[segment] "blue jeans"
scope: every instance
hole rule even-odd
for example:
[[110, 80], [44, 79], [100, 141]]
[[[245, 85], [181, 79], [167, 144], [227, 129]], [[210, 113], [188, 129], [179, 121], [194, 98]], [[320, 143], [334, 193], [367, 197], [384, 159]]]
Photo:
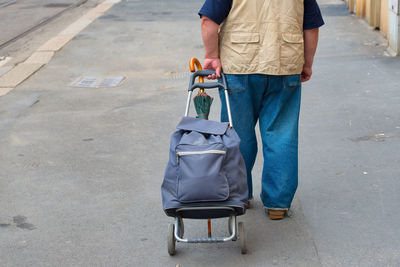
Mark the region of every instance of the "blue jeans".
[[[240, 149], [246, 165], [249, 190], [249, 198], [253, 198], [252, 177], [251, 173], [254, 165], [257, 153], [257, 143], [255, 131], [255, 126], [258, 120], [262, 139], [264, 160], [262, 176], [262, 182], [261, 199], [264, 205], [269, 208], [282, 209], [290, 208], [298, 183], [298, 125], [301, 96], [301, 86], [300, 75], [276, 76], [259, 74], [241, 75], [232, 75], [226, 74], [234, 128], [241, 139]], [[221, 121], [228, 121], [224, 91], [220, 89], [220, 96], [222, 104]]]

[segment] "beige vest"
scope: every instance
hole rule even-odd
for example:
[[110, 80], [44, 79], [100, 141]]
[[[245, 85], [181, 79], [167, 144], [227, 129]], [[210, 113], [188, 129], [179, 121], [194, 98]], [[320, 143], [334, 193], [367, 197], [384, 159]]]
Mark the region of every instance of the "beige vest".
[[228, 74], [251, 74], [255, 73], [275, 75], [279, 75], [300, 74], [304, 63], [303, 19], [304, 13], [304, 0], [233, 0], [231, 11], [228, 16], [219, 28], [219, 41], [220, 55], [223, 71]]

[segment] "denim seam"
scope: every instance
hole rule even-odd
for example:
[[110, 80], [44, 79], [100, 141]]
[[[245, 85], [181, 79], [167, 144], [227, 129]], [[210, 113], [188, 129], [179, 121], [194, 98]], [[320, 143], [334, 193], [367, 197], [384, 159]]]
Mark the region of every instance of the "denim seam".
[[[301, 81], [299, 76], [299, 83], [294, 86], [289, 86], [289, 82], [287, 81], [287, 77], [291, 76], [295, 76], [293, 75], [288, 75], [283, 77], [283, 81], [284, 89], [287, 90], [294, 90], [301, 86]], [[294, 75], [298, 75], [300, 74], [296, 74]]]
[[[228, 88], [228, 93], [231, 95], [241, 92], [246, 90], [246, 79], [244, 79], [248, 76], [247, 75], [243, 75], [243, 77], [240, 77], [240, 83], [241, 85], [239, 89], [233, 90], [231, 88]], [[229, 85], [227, 86], [229, 87]]]

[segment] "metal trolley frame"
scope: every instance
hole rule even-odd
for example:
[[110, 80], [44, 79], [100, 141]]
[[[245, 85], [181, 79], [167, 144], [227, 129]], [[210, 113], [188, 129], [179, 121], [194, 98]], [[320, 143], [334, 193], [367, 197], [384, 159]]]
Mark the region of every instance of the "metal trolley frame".
[[[219, 243], [239, 240], [242, 254], [247, 254], [246, 235], [243, 222], [237, 222], [236, 210], [232, 207], [226, 206], [212, 206], [202, 207], [197, 206], [195, 207], [185, 207], [176, 209], [175, 213], [179, 215], [175, 217], [175, 222], [169, 225], [168, 240], [168, 252], [171, 256], [175, 254], [176, 250], [175, 248], [176, 242], [187, 243]], [[209, 70], [201, 70], [194, 72], [191, 76], [189, 86], [189, 92], [186, 105], [185, 116], [188, 116], [193, 90], [197, 88], [211, 89], [220, 87], [224, 89], [229, 121], [229, 127], [233, 127], [228, 90], [225, 75], [221, 72], [221, 82], [195, 83], [196, 76], [207, 76], [215, 73], [215, 71]], [[208, 219], [208, 238], [184, 238], [184, 225], [183, 219]], [[217, 218], [224, 218], [228, 217], [228, 228], [230, 236], [224, 237], [219, 237], [215, 238], [211, 237], [211, 225], [210, 220]], [[220, 215], [201, 218], [191, 216], [187, 216], [187, 213], [195, 213], [197, 212], [213, 212], [214, 215], [220, 213]]]

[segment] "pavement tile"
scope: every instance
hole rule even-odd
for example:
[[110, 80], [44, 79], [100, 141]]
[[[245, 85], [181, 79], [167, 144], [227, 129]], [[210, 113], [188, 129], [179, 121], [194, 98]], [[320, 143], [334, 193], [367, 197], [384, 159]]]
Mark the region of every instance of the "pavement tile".
[[101, 4], [100, 4], [95, 8], [91, 10], [83, 16], [85, 17], [93, 20], [101, 16], [102, 15], [115, 4], [111, 3], [103, 3]]
[[0, 88], [0, 96], [4, 96], [5, 95], [13, 89], [15, 88]]
[[101, 3], [103, 4], [99, 4], [95, 9], [94, 7], [93, 12], [102, 13], [106, 12], [109, 9], [115, 4], [112, 3]]
[[38, 51], [57, 51], [60, 49], [76, 35], [72, 34], [69, 34], [67, 35], [58, 35], [49, 40], [38, 49]]
[[12, 58], [10, 57], [0, 57], [0, 67], [1, 67], [8, 63]]
[[39, 51], [34, 53], [24, 62], [27, 63], [32, 63], [47, 64], [51, 59], [54, 55], [54, 52], [52, 51]]
[[60, 35], [75, 35], [82, 31], [85, 28], [91, 23], [93, 22], [93, 19], [83, 16], [75, 22], [70, 25], [61, 32]]
[[25, 80], [42, 67], [45, 64], [37, 63], [21, 63], [1, 77], [0, 78], [0, 88], [8, 88], [17, 86], [19, 84]]
[[4, 75], [14, 67], [12, 66], [2, 66], [4, 67], [0, 67], [0, 77]]
[[91, 10], [84, 15], [83, 18], [87, 18], [86, 19], [94, 21], [96, 19], [104, 13], [101, 13], [97, 12], [93, 9]]
[[103, 2], [103, 4], [110, 3], [111, 3], [115, 4], [120, 2], [120, 0], [107, 0]]

